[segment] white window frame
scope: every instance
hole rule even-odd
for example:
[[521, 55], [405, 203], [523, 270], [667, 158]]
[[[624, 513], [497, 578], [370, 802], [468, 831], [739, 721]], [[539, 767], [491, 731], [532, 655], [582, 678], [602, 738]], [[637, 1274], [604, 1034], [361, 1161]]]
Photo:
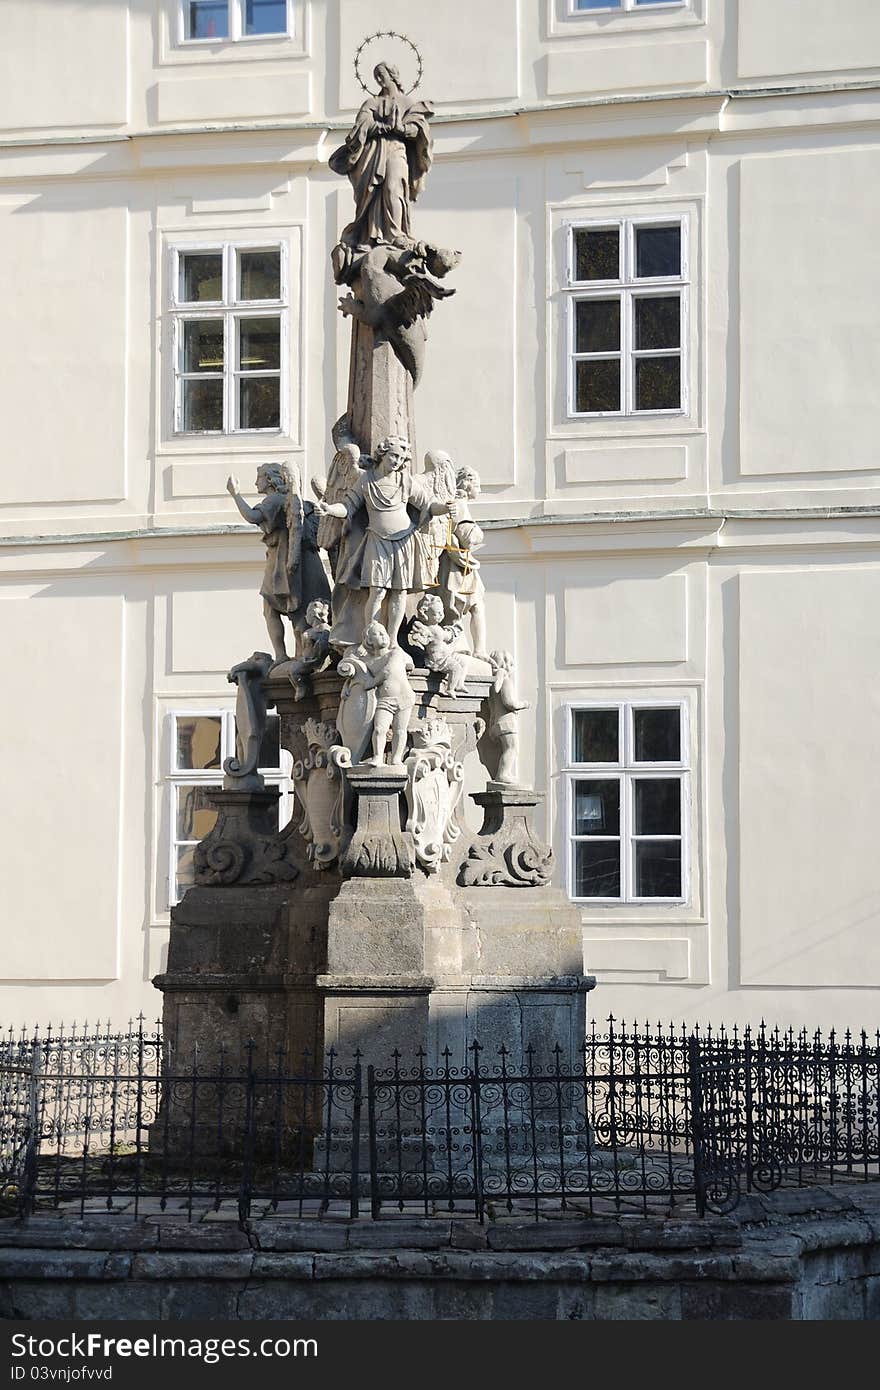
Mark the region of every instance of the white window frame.
[[270, 42], [295, 36], [295, 0], [286, 0], [286, 30], [272, 33], [249, 35], [245, 33], [245, 0], [226, 0], [228, 8], [228, 33], [225, 37], [193, 38], [187, 37], [187, 16], [188, 0], [177, 0], [177, 21], [178, 43], [190, 47], [212, 47], [220, 44], [239, 43]]
[[[689, 217], [681, 213], [663, 215], [657, 214], [578, 220], [566, 224], [566, 416], [573, 420], [678, 418], [689, 416], [690, 338], [690, 296]], [[641, 297], [676, 296], [681, 300], [679, 349], [636, 349], [634, 345], [634, 301]], [[620, 352], [581, 353], [576, 351], [576, 303], [591, 299], [608, 299], [619, 296], [621, 305]], [[576, 362], [586, 360], [608, 360], [617, 357], [621, 363], [621, 409], [614, 411], [577, 411], [576, 406]], [[652, 357], [667, 357], [678, 355], [680, 363], [680, 406], [638, 411], [635, 407], [635, 370], [637, 361]], [[677, 277], [635, 277], [636, 231], [645, 228], [679, 227], [681, 252], [680, 273]], [[618, 230], [620, 259], [618, 279], [579, 281], [575, 277], [575, 241], [578, 230]]]
[[[171, 319], [170, 357], [172, 364], [172, 433], [179, 437], [212, 439], [227, 436], [284, 436], [289, 433], [290, 327], [289, 252], [287, 241], [276, 239], [219, 240], [172, 245], [169, 249], [169, 311]], [[261, 370], [249, 374], [238, 368], [238, 324], [241, 319], [262, 317], [280, 319], [280, 364], [278, 370]], [[224, 367], [216, 373], [186, 373], [181, 370], [182, 323], [203, 320], [222, 320], [224, 327]], [[237, 257], [241, 252], [278, 249], [280, 256], [280, 299], [244, 301], [237, 298]], [[243, 429], [240, 424], [239, 379], [248, 375], [279, 378], [279, 426]], [[223, 298], [217, 301], [184, 302], [180, 298], [180, 257], [193, 254], [222, 254]], [[187, 430], [183, 428], [183, 383], [190, 379], [223, 381], [223, 403], [222, 430]]]
[[[182, 899], [177, 890], [177, 850], [182, 847], [198, 845], [199, 840], [178, 840], [177, 835], [177, 821], [179, 789], [197, 786], [212, 788], [223, 787], [223, 762], [235, 754], [235, 720], [233, 708], [213, 707], [179, 707], [167, 712], [169, 767], [167, 775], [168, 850], [166, 896], [169, 908], [174, 906]], [[178, 768], [177, 763], [177, 720], [219, 717], [221, 726], [220, 751], [220, 767], [209, 769]], [[294, 806], [292, 783], [292, 757], [286, 750], [281, 749], [279, 767], [259, 769], [268, 785], [279, 787], [279, 829], [283, 829], [292, 817]]]
[[680, 10], [689, 8], [691, 0], [653, 0], [653, 4], [636, 0], [618, 0], [618, 3], [606, 3], [601, 6], [587, 9], [578, 7], [577, 0], [567, 0], [567, 12], [570, 17], [582, 19], [595, 15], [620, 14], [646, 14], [671, 10]]
[[[565, 790], [566, 888], [570, 900], [585, 906], [689, 904], [691, 893], [691, 787], [692, 762], [688, 702], [681, 698], [649, 698], [578, 700], [565, 705]], [[578, 836], [574, 834], [574, 783], [593, 779], [620, 780], [620, 835], [603, 838], [621, 843], [621, 895], [614, 897], [576, 896], [575, 845], [582, 840], [603, 840], [602, 836]], [[640, 837], [634, 833], [634, 783], [635, 779], [654, 780], [677, 776], [681, 784], [680, 815], [680, 834], [676, 836], [649, 835]], [[635, 844], [641, 839], [656, 841], [681, 841], [681, 894], [675, 897], [639, 896], [635, 894]], [[635, 762], [633, 710], [674, 708], [680, 712], [680, 759], [673, 762]], [[610, 763], [577, 763], [574, 759], [574, 714], [581, 710], [608, 710], [617, 709], [619, 761]]]

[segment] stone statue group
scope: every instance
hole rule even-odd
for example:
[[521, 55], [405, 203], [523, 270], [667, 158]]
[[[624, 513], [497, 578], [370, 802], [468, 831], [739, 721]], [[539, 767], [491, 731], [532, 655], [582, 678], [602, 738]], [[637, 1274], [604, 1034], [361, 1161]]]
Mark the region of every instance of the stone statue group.
[[[329, 157], [331, 170], [350, 179], [356, 214], [330, 255], [335, 283], [351, 291], [338, 302], [341, 312], [352, 320], [353, 348], [348, 410], [331, 431], [335, 452], [327, 477], [312, 479], [313, 500], [307, 500], [295, 469], [279, 463], [261, 465], [255, 485], [262, 499], [252, 507], [242, 496], [237, 478], [226, 484], [243, 518], [261, 530], [267, 553], [261, 593], [274, 659], [273, 676], [287, 675], [300, 699], [307, 697], [313, 676], [335, 667], [344, 679], [335, 726], [354, 763], [403, 764], [415, 696], [410, 677], [417, 667], [435, 675], [442, 697], [466, 696], [468, 679], [488, 683], [481, 753], [494, 782], [517, 785], [517, 713], [527, 706], [517, 697], [511, 653], [488, 650], [484, 588], [478, 555], [485, 538], [470, 509], [480, 492], [479, 474], [439, 450], [426, 454], [423, 473], [415, 473], [409, 440], [395, 433], [378, 441], [367, 456], [360, 446], [375, 434], [356, 381], [358, 371], [378, 373], [395, 419], [410, 420], [412, 391], [421, 380], [427, 339], [427, 321], [436, 303], [455, 293], [440, 282], [457, 264], [460, 254], [413, 238], [410, 212], [432, 165], [431, 106], [406, 94], [395, 66], [382, 61], [373, 70], [378, 89], [363, 103], [343, 144]], [[270, 658], [235, 668], [243, 705], [248, 699], [248, 670], [263, 671]], [[285, 621], [293, 628], [295, 651], [286, 650]]]
[[[447, 452], [428, 452], [423, 475], [414, 474], [408, 441], [392, 436], [379, 443], [375, 459], [363, 456], [349, 434], [345, 415], [333, 429], [335, 453], [328, 476], [311, 480], [315, 501], [305, 499], [295, 470], [284, 464], [262, 464], [255, 482], [261, 500], [252, 506], [242, 497], [238, 480], [230, 476], [227, 487], [243, 518], [260, 529], [267, 553], [260, 595], [275, 662], [259, 669], [289, 678], [299, 699], [309, 694], [312, 676], [335, 667], [344, 680], [337, 725], [354, 761], [402, 764], [414, 695], [409, 677], [417, 665], [436, 675], [443, 695], [467, 694], [467, 678], [489, 681], [487, 743], [496, 745], [492, 780], [510, 785], [516, 782], [516, 715], [525, 705], [516, 694], [511, 653], [487, 650], [485, 590], [477, 554], [485, 539], [469, 505], [480, 493], [479, 474], [468, 466], [457, 467]], [[287, 649], [285, 622], [290, 623], [295, 646], [293, 656]]]

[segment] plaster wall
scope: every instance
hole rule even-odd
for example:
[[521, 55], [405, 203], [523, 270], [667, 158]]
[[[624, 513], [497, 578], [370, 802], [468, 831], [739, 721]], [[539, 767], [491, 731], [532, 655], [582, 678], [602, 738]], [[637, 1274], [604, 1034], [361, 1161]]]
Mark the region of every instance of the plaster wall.
[[[584, 908], [585, 967], [599, 976], [594, 1013], [859, 1025], [872, 1022], [877, 907], [870, 839], [877, 718], [872, 631], [880, 550], [879, 464], [870, 399], [878, 368], [874, 248], [880, 132], [874, 4], [852, 4], [835, 28], [810, 0], [801, 25], [777, 23], [777, 7], [704, 1], [654, 14], [570, 15], [563, 0], [486, 3], [464, 43], [450, 7], [412, 1], [396, 17], [425, 50], [425, 93], [439, 96], [434, 168], [417, 211], [420, 231], [463, 250], [456, 295], [432, 317], [427, 375], [417, 397], [418, 451], [442, 446], [481, 469], [491, 630], [495, 644], [514, 648], [529, 712], [521, 771], [549, 794], [546, 825], [565, 871], [565, 705], [580, 699], [670, 698], [686, 702], [691, 732], [690, 887], [685, 904]], [[168, 713], [232, 705], [225, 670], [265, 641], [259, 607], [260, 541], [237, 523], [224, 487], [229, 471], [248, 483], [266, 458], [298, 463], [305, 477], [326, 471], [328, 429], [342, 408], [348, 347], [326, 251], [347, 216], [349, 191], [326, 168], [358, 97], [347, 65], [355, 36], [395, 23], [395, 5], [325, 6], [298, 2], [290, 38], [188, 49], [175, 42], [171, 4], [115, 3], [32, 3], [29, 27], [7, 6], [2, 60], [9, 72], [0, 108], [0, 247], [12, 267], [0, 359], [0, 393], [9, 462], [0, 494], [0, 630], [14, 676], [6, 689], [7, 795], [0, 1017], [14, 1021], [154, 1013], [167, 933]], [[564, 386], [565, 255], [572, 222], [680, 216], [689, 238], [688, 409], [681, 416], [590, 420], [567, 415]], [[288, 419], [277, 436], [184, 437], [171, 428], [168, 297], [172, 247], [273, 240], [286, 247], [289, 276]], [[60, 83], [52, 65], [24, 84], [50, 9], [72, 81]]]

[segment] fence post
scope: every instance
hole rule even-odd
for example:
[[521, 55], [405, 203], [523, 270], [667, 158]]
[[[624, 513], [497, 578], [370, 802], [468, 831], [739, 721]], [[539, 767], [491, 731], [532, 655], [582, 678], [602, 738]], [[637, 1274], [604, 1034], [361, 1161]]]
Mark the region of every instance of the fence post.
[[368, 1123], [369, 1145], [370, 1181], [371, 1217], [376, 1220], [380, 1214], [381, 1202], [379, 1191], [377, 1138], [376, 1131], [375, 1094], [375, 1068], [371, 1063], [368, 1067]]
[[472, 1042], [473, 1072], [471, 1080], [473, 1144], [474, 1164], [474, 1186], [475, 1214], [478, 1221], [483, 1224], [485, 1216], [483, 1189], [481, 1117], [481, 1107], [479, 1061], [480, 1045], [476, 1039]]
[[39, 1083], [42, 1059], [42, 1046], [36, 1042], [33, 1049], [28, 1087], [28, 1106], [27, 1137], [19, 1198], [19, 1210], [22, 1217], [29, 1216], [35, 1208], [38, 1171], [38, 1159], [40, 1143], [41, 1115]]
[[699, 1041], [692, 1032], [687, 1039], [690, 1112], [693, 1153], [695, 1198], [698, 1215], [705, 1216], [706, 1206], [705, 1141], [702, 1086], [700, 1072]]
[[360, 1146], [361, 1136], [362, 1075], [359, 1049], [356, 1053], [353, 1082], [352, 1130], [351, 1180], [350, 1197], [350, 1216], [356, 1219], [359, 1215]]
[[247, 1046], [247, 1065], [244, 1148], [241, 1180], [238, 1205], [239, 1220], [242, 1225], [249, 1218], [252, 1198], [255, 1130], [255, 1079], [253, 1067], [253, 1041], [249, 1040]]

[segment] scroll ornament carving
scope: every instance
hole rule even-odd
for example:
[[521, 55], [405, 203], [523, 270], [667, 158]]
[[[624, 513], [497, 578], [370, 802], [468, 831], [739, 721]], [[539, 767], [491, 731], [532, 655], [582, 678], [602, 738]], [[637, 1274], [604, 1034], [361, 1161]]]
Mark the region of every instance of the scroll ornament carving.
[[341, 769], [351, 766], [351, 752], [340, 743], [335, 723], [309, 718], [302, 727], [306, 748], [305, 754], [294, 763], [292, 774], [295, 792], [302, 813], [298, 828], [306, 842], [309, 859], [316, 869], [327, 869], [337, 860], [345, 831], [345, 784]]
[[194, 856], [194, 878], [196, 886], [211, 887], [292, 882], [298, 877], [299, 869], [293, 861], [289, 836], [277, 832], [277, 792], [273, 790], [260, 792], [225, 790], [212, 793], [212, 798], [218, 809], [218, 818], [211, 832], [197, 845]]
[[412, 834], [417, 862], [428, 873], [436, 872], [451, 856], [452, 848], [462, 833], [455, 814], [462, 793], [464, 777], [463, 764], [455, 758], [452, 748], [452, 732], [447, 721], [434, 719], [417, 728], [412, 735], [413, 748], [406, 760], [407, 780], [405, 792], [408, 814], [406, 829]]

